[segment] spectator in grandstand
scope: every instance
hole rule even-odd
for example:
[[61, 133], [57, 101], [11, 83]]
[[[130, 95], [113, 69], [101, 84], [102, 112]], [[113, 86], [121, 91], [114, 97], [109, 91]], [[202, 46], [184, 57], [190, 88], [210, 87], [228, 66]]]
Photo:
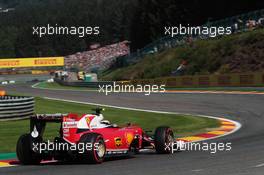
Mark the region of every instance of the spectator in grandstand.
[[154, 52], [157, 53], [158, 51], [158, 49], [155, 45], [154, 50]]
[[239, 31], [243, 28], [244, 24], [244, 21], [238, 18], [237, 21], [237, 30]]
[[84, 52], [79, 52], [75, 54], [71, 55], [65, 57], [65, 62], [66, 68], [76, 67], [77, 66], [80, 70], [88, 72], [93, 68], [97, 66], [101, 69], [109, 68], [113, 63], [116, 57], [123, 56], [129, 54], [129, 50], [128, 41], [125, 41], [117, 43], [110, 45], [109, 45], [92, 50]]
[[234, 33], [238, 31], [238, 23], [234, 23], [232, 27], [232, 33]]
[[258, 24], [260, 27], [264, 27], [264, 17], [261, 17], [260, 19], [259, 17]]
[[251, 30], [255, 29], [256, 25], [256, 21], [252, 19], [249, 19], [246, 24], [246, 27], [250, 30]]
[[193, 46], [193, 38], [194, 37], [190, 36], [187, 38], [187, 42], [189, 46]]
[[171, 74], [175, 76], [184, 75], [185, 69], [186, 71], [187, 61], [183, 60], [178, 68], [174, 71], [173, 70]]

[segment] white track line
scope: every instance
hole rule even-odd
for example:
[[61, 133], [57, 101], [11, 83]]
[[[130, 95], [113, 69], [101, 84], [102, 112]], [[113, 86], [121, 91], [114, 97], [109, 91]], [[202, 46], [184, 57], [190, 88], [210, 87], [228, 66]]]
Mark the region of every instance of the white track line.
[[264, 165], [264, 163], [261, 164], [259, 164], [254, 166], [252, 166], [256, 168], [263, 167]]
[[19, 165], [3, 165], [5, 166], [0, 166], [0, 168], [12, 167], [17, 166]]
[[224, 118], [217, 117], [204, 115], [194, 114], [183, 113], [171, 112], [160, 111], [150, 110], [136, 108], [124, 107], [110, 105], [94, 103], [86, 102], [77, 101], [64, 99], [52, 98], [48, 97], [44, 97], [44, 99], [54, 100], [67, 102], [83, 104], [89, 105], [100, 106], [113, 108], [127, 110], [137, 111], [146, 112], [156, 113], [163, 114], [168, 114], [185, 115], [194, 115], [200, 117], [209, 118], [219, 120], [223, 120], [228, 121], [235, 124], [236, 128], [230, 132], [229, 132], [225, 134], [221, 135], [211, 138], [207, 138], [201, 141], [204, 141], [218, 138], [226, 136], [234, 133], [239, 130], [242, 126], [239, 122], [232, 120]]
[[80, 90], [75, 89], [77, 90], [73, 89], [58, 89], [60, 88], [56, 89], [58, 88], [55, 89], [42, 87], [36, 87], [41, 83], [43, 82], [39, 82], [34, 84], [30, 87], [36, 89], [48, 90], [57, 91], [77, 91], [86, 92], [84, 91], [92, 92], [96, 92], [99, 90], [85, 90], [79, 89]]

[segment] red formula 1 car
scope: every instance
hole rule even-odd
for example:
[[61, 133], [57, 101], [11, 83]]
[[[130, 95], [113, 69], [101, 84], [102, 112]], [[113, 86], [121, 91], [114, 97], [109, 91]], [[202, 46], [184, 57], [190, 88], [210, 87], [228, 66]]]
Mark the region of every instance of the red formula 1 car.
[[[142, 149], [155, 149], [157, 153], [170, 153], [170, 149], [165, 149], [174, 142], [173, 130], [168, 127], [158, 127], [155, 132], [154, 136], [149, 136], [139, 126], [128, 124], [124, 127], [119, 127], [103, 119], [100, 108], [96, 108], [94, 114], [86, 114], [81, 116], [81, 117], [76, 114], [42, 114], [31, 117], [30, 124], [30, 133], [20, 136], [18, 141], [16, 150], [19, 161], [23, 164], [38, 164], [43, 160], [49, 160], [53, 159], [62, 161], [69, 160], [80, 160], [89, 163], [102, 163], [105, 157], [123, 156], [127, 156], [133, 153], [137, 153]], [[61, 123], [59, 132], [59, 136], [54, 138], [53, 142], [43, 140], [43, 134], [47, 122], [56, 122]]]

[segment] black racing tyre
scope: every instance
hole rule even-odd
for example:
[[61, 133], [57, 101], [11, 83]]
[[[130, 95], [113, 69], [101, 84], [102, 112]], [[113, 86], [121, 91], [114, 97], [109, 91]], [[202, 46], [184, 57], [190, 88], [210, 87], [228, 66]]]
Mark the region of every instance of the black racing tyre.
[[82, 153], [79, 152], [82, 161], [83, 161], [87, 163], [98, 164], [103, 162], [105, 156], [106, 150], [106, 148], [104, 140], [102, 135], [101, 134], [93, 133], [89, 133], [81, 136], [79, 143], [80, 143], [84, 144], [84, 148], [85, 148], [87, 144], [91, 146], [89, 149], [84, 149], [84, 152]]
[[154, 140], [156, 152], [160, 154], [168, 154], [172, 152], [171, 150], [174, 140], [174, 136], [173, 132], [171, 128], [162, 126], [163, 127], [158, 127], [155, 131]]
[[25, 134], [20, 136], [17, 142], [16, 151], [17, 157], [21, 164], [28, 165], [35, 165], [40, 163], [42, 158], [41, 159], [41, 155], [37, 153], [32, 150], [32, 138], [30, 134]]

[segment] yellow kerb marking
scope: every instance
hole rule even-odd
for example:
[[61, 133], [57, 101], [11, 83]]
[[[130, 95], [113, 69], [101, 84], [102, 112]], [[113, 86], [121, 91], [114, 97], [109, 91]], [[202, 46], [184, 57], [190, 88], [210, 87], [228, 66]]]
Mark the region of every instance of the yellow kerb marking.
[[212, 131], [207, 133], [209, 134], [222, 135], [228, 132], [224, 131]]
[[205, 138], [204, 137], [190, 136], [191, 137], [187, 137], [179, 138], [179, 140], [183, 139], [184, 140], [191, 141], [195, 141], [204, 140]]
[[222, 121], [221, 124], [224, 125], [235, 125], [231, 122], [225, 121]]
[[5, 162], [0, 162], [0, 167], [3, 166], [8, 166], [10, 164]]
[[229, 126], [225, 125], [220, 127], [223, 129], [234, 129], [236, 127], [234, 126]]

